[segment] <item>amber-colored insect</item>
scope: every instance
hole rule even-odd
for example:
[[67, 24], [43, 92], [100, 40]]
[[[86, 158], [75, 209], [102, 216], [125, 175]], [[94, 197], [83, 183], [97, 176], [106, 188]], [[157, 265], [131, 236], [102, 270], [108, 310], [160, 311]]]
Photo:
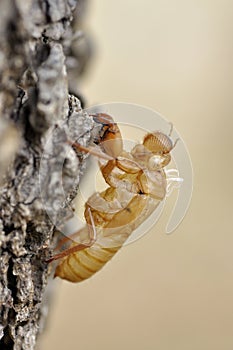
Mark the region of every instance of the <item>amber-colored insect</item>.
[[96, 148], [86, 148], [76, 143], [71, 144], [80, 151], [88, 152], [99, 157], [100, 168], [103, 176], [109, 187], [101, 193], [96, 192], [87, 200], [84, 213], [87, 226], [71, 236], [78, 236], [81, 243], [77, 244], [69, 238], [64, 238], [57, 247], [59, 250], [64, 243], [68, 241], [70, 245], [67, 249], [53, 256], [49, 261], [61, 259], [55, 271], [55, 276], [74, 282], [78, 282], [88, 278], [103, 267], [116, 253], [135, 229], [150, 216], [164, 198], [166, 194], [167, 183], [164, 168], [171, 160], [170, 152], [175, 146], [169, 136], [157, 131], [145, 135], [142, 144], [138, 144], [129, 152], [124, 151], [120, 130], [110, 115], [99, 113], [92, 116], [95, 120], [103, 125], [100, 145]]

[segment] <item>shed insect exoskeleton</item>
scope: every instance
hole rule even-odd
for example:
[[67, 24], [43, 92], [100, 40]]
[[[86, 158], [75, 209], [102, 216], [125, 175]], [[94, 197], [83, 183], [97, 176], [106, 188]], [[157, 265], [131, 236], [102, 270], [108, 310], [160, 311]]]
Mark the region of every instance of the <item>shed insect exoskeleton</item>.
[[171, 160], [170, 152], [175, 146], [170, 138], [172, 127], [168, 136], [158, 131], [146, 134], [141, 145], [137, 144], [129, 153], [124, 150], [121, 134], [118, 126], [109, 115], [102, 113], [92, 115], [95, 120], [103, 125], [103, 131], [98, 149], [94, 148], [86, 148], [76, 143], [71, 144], [80, 151], [88, 152], [99, 157], [99, 162], [102, 175], [109, 187], [101, 193], [96, 192], [88, 199], [85, 205], [85, 214], [86, 226], [70, 237], [78, 236], [81, 243], [77, 244], [69, 238], [65, 238], [57, 245], [58, 250], [65, 242], [69, 242], [68, 248], [50, 258], [49, 262], [54, 260], [61, 259], [56, 268], [55, 276], [74, 282], [78, 282], [88, 278], [103, 267], [116, 253], [136, 228], [147, 219], [165, 197], [167, 184], [164, 168]]

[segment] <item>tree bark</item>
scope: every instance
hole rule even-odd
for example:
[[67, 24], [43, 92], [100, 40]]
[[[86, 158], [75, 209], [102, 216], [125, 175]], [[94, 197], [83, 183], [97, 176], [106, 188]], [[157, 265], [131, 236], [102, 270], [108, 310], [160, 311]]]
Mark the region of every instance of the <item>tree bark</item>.
[[[0, 71], [1, 79], [0, 102], [0, 303], [0, 349], [34, 349], [38, 335], [42, 331], [48, 310], [48, 301], [46, 297], [53, 274], [46, 261], [51, 253], [51, 248], [56, 241], [55, 229], [60, 227], [72, 214], [70, 203], [76, 194], [79, 181], [85, 167], [86, 156], [77, 155], [66, 140], [76, 140], [86, 146], [94, 139], [98, 137], [98, 128], [91, 117], [84, 112], [77, 97], [68, 94], [70, 89], [73, 93], [78, 94], [77, 80], [80, 73], [84, 70], [90, 50], [86, 42], [79, 51], [77, 38], [81, 35], [74, 32], [75, 25], [70, 26], [76, 5], [76, 0], [0, 0]], [[76, 20], [78, 24], [83, 12], [83, 0], [79, 4]], [[67, 79], [67, 71], [71, 78]]]

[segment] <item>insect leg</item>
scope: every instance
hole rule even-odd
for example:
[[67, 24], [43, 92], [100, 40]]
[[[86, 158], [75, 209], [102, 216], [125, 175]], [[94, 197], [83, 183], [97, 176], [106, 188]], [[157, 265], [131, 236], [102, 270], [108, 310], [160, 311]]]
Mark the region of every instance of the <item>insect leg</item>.
[[60, 240], [59, 241], [57, 245], [54, 250], [60, 250], [61, 247], [66, 243], [76, 237], [79, 236], [80, 232], [80, 230], [72, 234], [67, 237], [65, 237]]
[[93, 147], [86, 147], [79, 144], [79, 143], [68, 141], [69, 144], [77, 149], [86, 153], [89, 153], [100, 158], [107, 160], [114, 160], [114, 158], [105, 153], [104, 153], [97, 149]]
[[[90, 208], [88, 208], [88, 214], [90, 218], [91, 224], [92, 225], [87, 224], [90, 240], [88, 243], [81, 243], [73, 246], [53, 256], [49, 259], [46, 261], [49, 263], [55, 260], [57, 260], [67, 256], [76, 252], [87, 248], [91, 246], [95, 243], [97, 236], [96, 229], [94, 221]], [[74, 236], [76, 234], [75, 232]], [[67, 241], [69, 239], [68, 237]]]

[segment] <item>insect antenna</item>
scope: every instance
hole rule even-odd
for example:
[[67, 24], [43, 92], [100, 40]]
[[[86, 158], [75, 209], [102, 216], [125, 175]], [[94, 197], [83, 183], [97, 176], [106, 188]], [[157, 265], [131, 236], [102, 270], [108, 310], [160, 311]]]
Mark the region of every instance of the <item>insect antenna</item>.
[[[168, 135], [170, 138], [173, 131], [174, 127], [172, 122], [169, 122], [170, 126], [170, 130], [168, 134]], [[177, 142], [181, 139], [177, 138], [174, 143], [172, 149], [175, 148], [175, 147], [177, 143]]]
[[173, 131], [173, 123], [171, 122], [169, 122], [170, 126], [170, 131], [169, 131], [168, 135], [170, 138]]
[[177, 138], [174, 143], [173, 145], [173, 149], [175, 147], [178, 141], [180, 141], [180, 138]]

